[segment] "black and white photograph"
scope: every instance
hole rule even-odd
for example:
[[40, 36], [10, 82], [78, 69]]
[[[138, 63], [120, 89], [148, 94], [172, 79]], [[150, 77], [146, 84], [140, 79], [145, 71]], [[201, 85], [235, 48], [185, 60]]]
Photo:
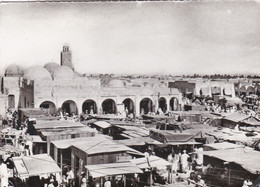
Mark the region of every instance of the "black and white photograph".
[[79, 0], [0, 0], [0, 187], [260, 187], [260, 1], [254, 0]]

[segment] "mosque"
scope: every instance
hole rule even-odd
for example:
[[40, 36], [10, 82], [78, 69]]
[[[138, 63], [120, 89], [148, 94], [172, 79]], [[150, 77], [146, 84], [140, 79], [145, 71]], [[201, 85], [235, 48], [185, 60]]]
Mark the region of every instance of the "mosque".
[[18, 65], [13, 64], [6, 68], [4, 76], [2, 77], [1, 86], [0, 102], [5, 103], [0, 110], [0, 114], [3, 115], [8, 107], [14, 110], [21, 108], [46, 108], [51, 115], [61, 110], [65, 111], [70, 114], [78, 114], [93, 111], [97, 114], [115, 114], [126, 109], [137, 116], [142, 112], [147, 113], [156, 111], [160, 108], [165, 111], [179, 110], [182, 100], [182, 94], [177, 88], [168, 88], [168, 83], [157, 79], [141, 81], [137, 79], [124, 79], [116, 77], [102, 76], [85, 76], [81, 75], [75, 71], [72, 61], [72, 53], [66, 44], [61, 53], [61, 60], [60, 65], [54, 62], [48, 63], [43, 66], [36, 65], [25, 69]]

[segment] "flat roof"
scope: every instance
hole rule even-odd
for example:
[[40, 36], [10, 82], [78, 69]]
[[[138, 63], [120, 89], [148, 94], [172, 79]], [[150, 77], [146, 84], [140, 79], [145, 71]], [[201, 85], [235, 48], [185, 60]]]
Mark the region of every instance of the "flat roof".
[[208, 147], [212, 148], [216, 150], [231, 149], [238, 148], [242, 148], [246, 147], [243, 145], [239, 145], [232, 143], [226, 142], [222, 142], [220, 143], [204, 144], [203, 147]]
[[242, 166], [245, 170], [249, 171], [250, 173], [257, 174], [260, 172], [260, 152], [258, 151], [253, 150], [252, 148], [246, 148], [248, 147], [244, 148], [240, 148], [230, 149], [221, 150], [207, 151], [203, 151], [203, 154], [208, 156], [213, 157], [229, 162], [233, 162], [237, 164]]
[[96, 130], [89, 127], [81, 127], [77, 128], [66, 128], [50, 129], [44, 129], [40, 130], [42, 135], [44, 136], [48, 136], [63, 135], [80, 134], [84, 134], [88, 133], [93, 134], [93, 136], [95, 135], [96, 131]]
[[236, 122], [239, 122], [246, 119], [250, 117], [250, 115], [243, 114], [241, 113], [236, 112], [232, 113], [228, 115], [223, 118], [224, 119]]
[[80, 123], [81, 122], [76, 122], [68, 120], [55, 120], [51, 121], [43, 120], [37, 120], [35, 125], [34, 126], [36, 130], [41, 129], [49, 129], [62, 128], [79, 127], [83, 127], [86, 126]]
[[235, 131], [231, 129], [227, 128], [223, 128], [222, 130], [210, 130], [204, 133], [206, 134], [215, 137], [217, 139], [232, 141], [237, 142], [241, 142], [249, 144], [251, 144], [258, 139], [260, 139], [260, 135], [259, 133], [255, 136], [245, 136], [246, 132], [240, 131]]

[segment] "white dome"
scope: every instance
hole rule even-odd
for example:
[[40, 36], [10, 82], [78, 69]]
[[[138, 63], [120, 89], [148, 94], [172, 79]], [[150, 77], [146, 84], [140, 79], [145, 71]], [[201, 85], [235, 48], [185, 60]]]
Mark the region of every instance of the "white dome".
[[56, 66], [58, 67], [53, 70], [53, 74], [52, 75], [54, 80], [62, 80], [67, 79], [65, 80], [69, 79], [73, 79], [74, 77], [74, 73], [71, 68], [70, 68], [66, 66]]
[[50, 80], [52, 79], [50, 74], [46, 69], [41, 66], [39, 66], [35, 65], [37, 66], [32, 66], [24, 71], [24, 73], [23, 78], [27, 80]]
[[14, 64], [12, 64], [8, 66], [5, 71], [5, 76], [10, 77], [19, 77], [23, 76], [24, 72], [24, 70], [21, 66]]
[[54, 62], [50, 62], [50, 63], [45, 64], [44, 67], [46, 69], [52, 74], [54, 69], [58, 67], [60, 65]]

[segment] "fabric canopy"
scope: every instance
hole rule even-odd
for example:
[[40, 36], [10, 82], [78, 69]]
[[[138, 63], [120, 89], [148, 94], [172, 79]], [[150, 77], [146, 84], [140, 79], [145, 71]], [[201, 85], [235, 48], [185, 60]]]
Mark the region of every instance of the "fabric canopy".
[[150, 165], [150, 166], [148, 164], [147, 158], [143, 157], [144, 158], [139, 158], [130, 160], [130, 162], [134, 164], [141, 169], [145, 169], [150, 167], [151, 166], [152, 167], [156, 167], [160, 168], [166, 166], [171, 165], [171, 163], [159, 157], [151, 155], [151, 156], [148, 157]]
[[127, 174], [142, 173], [142, 170], [141, 170], [136, 166], [129, 162], [124, 162], [122, 163], [115, 163], [103, 164], [91, 165], [87, 165], [85, 166], [88, 171], [93, 178], [100, 177], [110, 176], [117, 175]]

